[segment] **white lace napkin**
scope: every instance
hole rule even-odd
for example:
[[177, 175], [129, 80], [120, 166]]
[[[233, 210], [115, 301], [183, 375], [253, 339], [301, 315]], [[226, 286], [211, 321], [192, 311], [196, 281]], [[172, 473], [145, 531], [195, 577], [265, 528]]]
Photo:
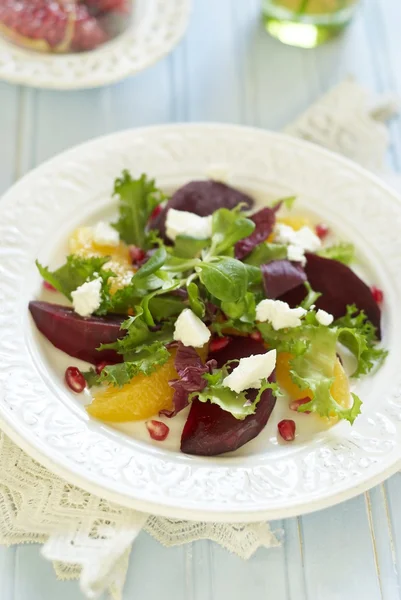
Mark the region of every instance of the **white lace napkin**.
[[[62, 579], [80, 578], [81, 588], [88, 598], [94, 598], [107, 588], [113, 600], [121, 600], [132, 544], [140, 531], [144, 530], [168, 547], [201, 539], [210, 539], [247, 560], [258, 547], [273, 547], [279, 543], [267, 523], [241, 524], [225, 524], [181, 521], [153, 516], [124, 508], [92, 495], [60, 479], [28, 456], [0, 431], [0, 543], [8, 545], [27, 542], [43, 543], [42, 555], [52, 561], [58, 577]], [[287, 133], [310, 140], [342, 154], [383, 175], [385, 153], [389, 143], [388, 132], [383, 122], [397, 112], [397, 104], [393, 98], [382, 98], [372, 102], [370, 93], [349, 79], [339, 85], [316, 103], [294, 123], [286, 128]], [[387, 170], [386, 177], [401, 190], [400, 179]]]

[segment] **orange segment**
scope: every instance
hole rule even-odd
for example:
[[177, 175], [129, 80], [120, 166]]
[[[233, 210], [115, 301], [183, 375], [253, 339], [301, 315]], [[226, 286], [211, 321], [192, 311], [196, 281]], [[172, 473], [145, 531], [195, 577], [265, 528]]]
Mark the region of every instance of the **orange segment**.
[[[277, 357], [276, 366], [276, 373], [277, 381], [282, 389], [290, 396], [291, 400], [296, 400], [307, 397], [312, 398], [313, 394], [310, 389], [302, 390], [292, 381], [290, 373], [290, 367], [289, 362], [291, 359], [291, 354], [285, 353], [279, 353]], [[338, 404], [346, 408], [350, 406], [350, 391], [348, 378], [338, 358], [334, 366], [333, 374], [334, 380], [331, 389], [331, 394]]]
[[174, 390], [167, 382], [172, 379], [176, 379], [178, 375], [174, 367], [174, 358], [172, 355], [169, 360], [148, 376], [140, 374], [135, 377], [127, 384], [121, 387], [109, 386], [96, 394], [92, 404], [87, 407], [88, 414], [103, 421], [114, 422], [120, 422], [140, 420], [149, 418], [157, 414], [164, 409], [171, 409]]
[[111, 260], [104, 265], [104, 269], [109, 269], [114, 272], [116, 276], [111, 283], [111, 292], [114, 293], [118, 289], [128, 284], [132, 276], [135, 272], [130, 256], [128, 246], [121, 241], [118, 246], [111, 246], [96, 244], [93, 238], [93, 229], [90, 227], [81, 227], [74, 231], [69, 240], [69, 249], [70, 253], [85, 257], [98, 256], [110, 256]]
[[309, 227], [313, 229], [311, 222], [307, 217], [295, 216], [287, 216], [283, 217], [278, 217], [277, 222], [291, 227], [297, 231], [304, 227]]
[[[92, 403], [87, 408], [88, 413], [99, 420], [111, 422], [123, 422], [147, 419], [157, 414], [164, 409], [172, 409], [174, 390], [167, 381], [178, 378], [178, 374], [174, 366], [175, 350], [168, 361], [148, 376], [141, 374], [136, 376], [127, 384], [120, 388], [112, 385], [103, 388], [96, 394]], [[208, 344], [196, 351], [205, 363], [208, 352]]]

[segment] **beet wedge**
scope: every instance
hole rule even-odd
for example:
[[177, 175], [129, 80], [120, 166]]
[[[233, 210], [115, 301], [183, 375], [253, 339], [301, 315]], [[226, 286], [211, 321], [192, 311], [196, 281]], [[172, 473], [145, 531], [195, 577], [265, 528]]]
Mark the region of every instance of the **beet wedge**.
[[[230, 413], [223, 410], [218, 406], [209, 402], [203, 403], [196, 399], [192, 402], [191, 409], [184, 427], [181, 440], [181, 451], [188, 454], [207, 456], [214, 456], [236, 450], [257, 436], [265, 427], [275, 405], [276, 399], [270, 390], [266, 390], [262, 395], [254, 414], [248, 416], [243, 420], [238, 420]], [[228, 345], [222, 350], [208, 356], [217, 360], [220, 366], [229, 360], [267, 352], [262, 343], [255, 341], [250, 338], [234, 337]], [[250, 399], [254, 399], [258, 391], [252, 390], [248, 395]], [[270, 381], [275, 379], [273, 374]]]
[[[337, 261], [316, 255], [306, 253], [307, 263], [305, 267], [306, 276], [313, 290], [322, 294], [316, 302], [316, 306], [332, 314], [336, 319], [345, 315], [347, 305], [355, 304], [358, 309], [364, 311], [367, 317], [377, 329], [377, 335], [380, 340], [381, 333], [381, 311], [373, 296], [371, 289], [353, 272], [351, 268]], [[286, 301], [291, 306], [296, 306], [301, 303], [306, 294], [305, 286], [301, 285], [281, 296], [280, 300]]]
[[159, 214], [150, 223], [150, 229], [158, 229], [163, 239], [167, 240], [165, 224], [168, 210], [171, 208], [191, 212], [201, 216], [206, 216], [210, 215], [215, 211], [221, 208], [226, 208], [231, 210], [239, 204], [244, 204], [244, 210], [252, 208], [254, 202], [252, 198], [240, 191], [221, 182], [210, 180], [205, 181], [192, 181], [181, 187], [176, 191]]
[[30, 301], [29, 309], [39, 331], [57, 348], [74, 357], [93, 364], [103, 361], [111, 363], [122, 362], [122, 357], [113, 350], [105, 350], [100, 352], [96, 350], [102, 343], [111, 343], [123, 336], [120, 327], [124, 318], [116, 315], [104, 317], [97, 317], [83, 318], [76, 314], [71, 308], [42, 301]]

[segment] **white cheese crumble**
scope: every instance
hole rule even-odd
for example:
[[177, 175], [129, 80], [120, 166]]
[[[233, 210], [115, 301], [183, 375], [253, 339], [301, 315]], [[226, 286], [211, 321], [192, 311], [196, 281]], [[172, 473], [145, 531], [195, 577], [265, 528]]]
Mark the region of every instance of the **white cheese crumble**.
[[217, 163], [210, 166], [206, 174], [211, 180], [223, 183], [227, 183], [229, 179], [229, 170], [227, 164]]
[[120, 240], [118, 232], [112, 227], [107, 223], [102, 221], [93, 226], [93, 239], [96, 244], [101, 245], [114, 246], [118, 246]]
[[324, 325], [322, 326], [327, 326], [331, 325], [334, 319], [333, 315], [329, 313], [322, 309], [319, 309], [316, 314], [316, 318], [319, 324]]
[[300, 262], [303, 267], [306, 263], [305, 253], [304, 249], [299, 246], [293, 245], [295, 244], [291, 244], [287, 246], [287, 256], [288, 260], [295, 262]]
[[195, 314], [192, 310], [188, 308], [180, 313], [175, 323], [174, 338], [175, 341], [181, 341], [184, 346], [201, 347], [208, 342], [211, 336], [209, 329], [206, 326]]
[[229, 387], [232, 391], [239, 393], [247, 389], [260, 389], [262, 380], [268, 378], [272, 373], [276, 364], [276, 350], [272, 350], [264, 354], [254, 355], [240, 359], [239, 364], [222, 382], [225, 387]]
[[287, 253], [288, 259], [296, 262], [300, 262], [304, 265], [306, 261], [304, 254], [306, 252], [316, 252], [321, 246], [321, 241], [317, 235], [308, 227], [305, 226], [298, 230], [297, 231], [288, 225], [279, 223], [276, 227], [275, 232], [275, 240], [279, 243], [288, 244]]
[[265, 299], [258, 304], [256, 308], [256, 316], [257, 320], [263, 322], [267, 321], [271, 323], [274, 329], [277, 330], [296, 327], [301, 325], [301, 318], [305, 315], [307, 311], [300, 307], [293, 309], [285, 302], [279, 300]]
[[211, 237], [212, 233], [212, 216], [202, 217], [187, 211], [180, 211], [173, 209], [169, 209], [167, 213], [166, 224], [166, 234], [172, 241], [179, 235], [185, 235], [197, 239], [207, 239]]
[[99, 278], [84, 283], [71, 293], [73, 307], [76, 313], [83, 317], [91, 316], [90, 315], [99, 308], [101, 301], [101, 294], [102, 280]]

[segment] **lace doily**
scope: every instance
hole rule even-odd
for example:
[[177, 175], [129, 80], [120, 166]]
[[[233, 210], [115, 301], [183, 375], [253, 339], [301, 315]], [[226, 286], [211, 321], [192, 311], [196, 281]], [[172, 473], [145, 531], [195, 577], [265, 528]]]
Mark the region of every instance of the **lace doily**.
[[[7, 436], [0, 432], [0, 454], [2, 458], [0, 477], [0, 542], [7, 545], [31, 542], [42, 543], [42, 556], [52, 561], [57, 575], [61, 579], [80, 578], [82, 590], [88, 598], [94, 598], [107, 588], [113, 600], [121, 600], [132, 545], [140, 531], [144, 530], [165, 546], [183, 544], [202, 539], [212, 540], [246, 560], [261, 546], [269, 548], [279, 543], [267, 523], [241, 524], [225, 524], [181, 521], [153, 516], [120, 507], [73, 486], [51, 473], [17, 447]], [[288, 133], [310, 140], [341, 153], [374, 170], [382, 169], [388, 142], [388, 133], [382, 122], [396, 112], [398, 106], [392, 98], [382, 99], [372, 104], [369, 93], [353, 81], [346, 81], [335, 88], [286, 129]]]

